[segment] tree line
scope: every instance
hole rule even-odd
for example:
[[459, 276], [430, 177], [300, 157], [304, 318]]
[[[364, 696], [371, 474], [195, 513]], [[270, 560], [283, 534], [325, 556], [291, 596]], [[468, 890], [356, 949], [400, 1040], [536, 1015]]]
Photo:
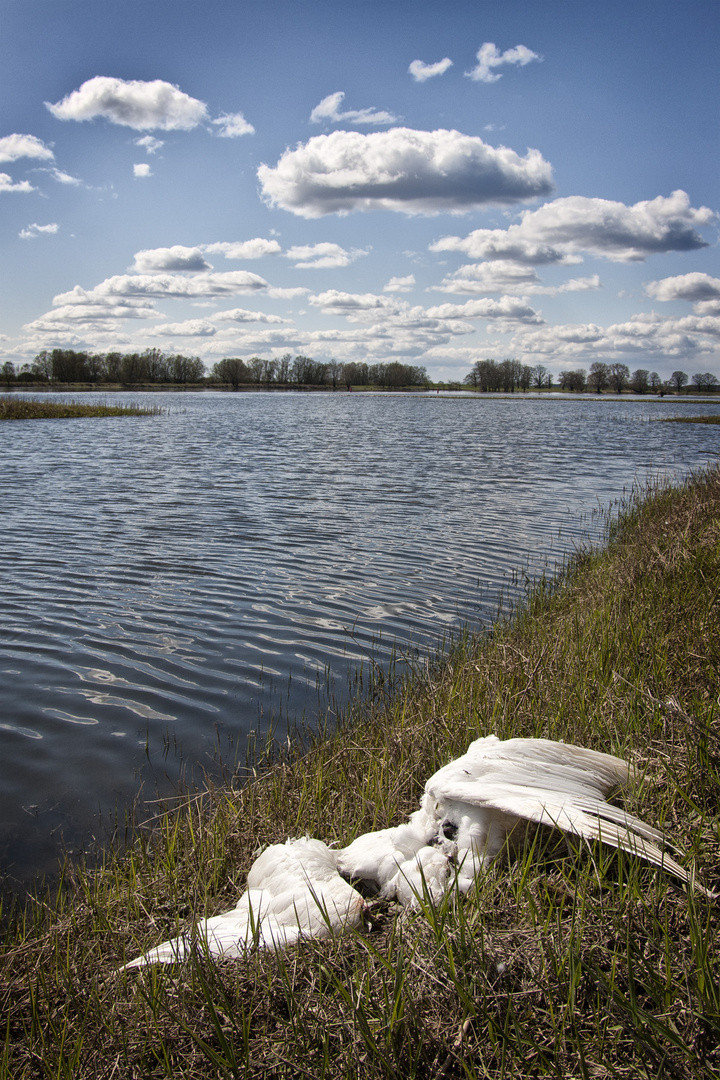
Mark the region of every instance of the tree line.
[[[557, 376], [558, 388], [564, 391], [601, 393], [606, 390], [621, 394], [625, 389], [638, 394], [650, 393], [679, 392], [684, 388], [700, 391], [714, 391], [720, 388], [720, 381], [709, 372], [695, 374], [690, 378], [684, 371], [674, 371], [666, 381], [656, 372], [638, 368], [631, 374], [629, 367], [621, 363], [607, 363], [599, 361], [591, 364], [589, 372], [584, 368], [563, 371]], [[483, 392], [513, 392], [517, 390], [553, 388], [553, 375], [541, 364], [531, 367], [513, 359], [499, 361], [486, 359], [477, 361], [464, 379], [464, 383]]]
[[601, 393], [606, 390], [619, 394], [626, 390], [637, 394], [673, 392], [680, 393], [684, 387], [698, 391], [713, 391], [720, 387], [720, 381], [710, 372], [693, 374], [690, 378], [684, 371], [676, 370], [664, 381], [657, 372], [640, 368], [631, 373], [629, 367], [622, 363], [607, 363], [599, 361], [591, 364], [589, 373], [583, 368], [562, 372], [558, 378], [560, 388], [568, 391]]
[[235, 390], [242, 384], [333, 386], [333, 390], [340, 386], [379, 386], [387, 388], [414, 387], [429, 385], [430, 381], [425, 368], [396, 362], [372, 364], [361, 362], [342, 363], [335, 361], [322, 362], [303, 355], [292, 356], [288, 353], [277, 359], [269, 360], [253, 357], [246, 361], [240, 358], [226, 358], [216, 363], [212, 370], [212, 380], [230, 385]]
[[2, 367], [2, 379], [8, 385], [15, 382], [86, 383], [134, 385], [139, 383], [156, 384], [168, 383], [179, 384], [196, 383], [205, 377], [205, 367], [199, 357], [165, 353], [158, 349], [147, 349], [142, 352], [119, 352], [95, 353], [56, 348], [39, 352], [31, 362], [22, 365], [18, 372], [10, 361]]
[[238, 390], [240, 384], [298, 386], [378, 386], [388, 388], [429, 386], [426, 368], [395, 362], [372, 364], [361, 362], [318, 361], [308, 356], [286, 354], [276, 359], [267, 360], [256, 356], [249, 359], [227, 358], [215, 363], [209, 376], [200, 357], [165, 353], [158, 349], [147, 349], [142, 352], [118, 352], [98, 353], [56, 348], [39, 352], [33, 360], [16, 370], [12, 362], [6, 360], [1, 370], [2, 381], [9, 387], [14, 383], [30, 382], [112, 384], [130, 385], [145, 384], [185, 384], [198, 383], [223, 384]]

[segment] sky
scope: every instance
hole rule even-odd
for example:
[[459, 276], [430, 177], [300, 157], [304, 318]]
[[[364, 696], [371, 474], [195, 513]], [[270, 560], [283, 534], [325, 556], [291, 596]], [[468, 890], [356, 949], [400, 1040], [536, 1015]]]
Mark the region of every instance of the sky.
[[720, 222], [719, 87], [720, 3], [711, 0], [312, 0], [0, 0], [0, 358], [21, 367], [43, 349], [59, 347], [98, 352], [158, 349], [200, 356], [209, 369], [220, 358], [306, 354], [322, 361], [403, 362], [424, 366], [433, 381], [462, 380], [477, 359], [511, 357], [556, 374], [601, 360], [653, 371], [720, 374]]

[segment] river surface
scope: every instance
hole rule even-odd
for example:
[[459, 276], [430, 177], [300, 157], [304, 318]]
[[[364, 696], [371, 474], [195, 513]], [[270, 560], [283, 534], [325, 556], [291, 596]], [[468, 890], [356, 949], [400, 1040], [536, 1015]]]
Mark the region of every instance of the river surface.
[[105, 839], [140, 790], [148, 800], [224, 760], [244, 762], [248, 734], [275, 725], [281, 737], [297, 721], [312, 721], [322, 707], [342, 705], [371, 653], [385, 664], [394, 646], [399, 656], [422, 657], [465, 622], [475, 627], [491, 623], [502, 595], [510, 598], [527, 577], [554, 565], [600, 527], [592, 511], [605, 508], [649, 476], [680, 476], [720, 453], [720, 426], [650, 423], [660, 416], [719, 412], [720, 405], [682, 401], [336, 393], [160, 393], [113, 394], [111, 400], [161, 406], [161, 416], [4, 422], [0, 427], [2, 562], [0, 600], [0, 869], [15, 883], [52, 871], [61, 845], [72, 851]]

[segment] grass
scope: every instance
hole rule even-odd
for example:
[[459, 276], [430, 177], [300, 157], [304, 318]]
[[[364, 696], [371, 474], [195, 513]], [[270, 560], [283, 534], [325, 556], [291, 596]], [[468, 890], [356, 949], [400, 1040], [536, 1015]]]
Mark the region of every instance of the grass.
[[675, 417], [661, 418], [660, 422], [691, 423], [714, 424], [720, 424], [720, 415], [711, 415], [707, 416]]
[[0, 420], [19, 420], [94, 417], [158, 415], [162, 410], [156, 406], [90, 404], [73, 401], [65, 402], [32, 399], [13, 395], [1, 395], [0, 400]]
[[616, 852], [538, 833], [509, 865], [495, 864], [467, 897], [451, 896], [411, 917], [376, 901], [371, 931], [236, 961], [213, 962], [201, 955], [182, 965], [117, 974], [117, 965], [182, 929], [193, 919], [232, 907], [259, 846], [305, 833], [346, 843], [358, 832], [397, 823], [416, 807], [425, 778], [482, 734], [546, 736], [624, 755], [638, 765], [645, 780], [625, 804], [677, 842], [705, 885], [716, 887], [720, 862], [720, 746], [718, 690], [720, 667], [720, 471], [714, 468], [673, 489], [660, 486], [630, 499], [618, 519], [608, 520], [606, 548], [578, 553], [558, 585], [544, 581], [530, 591], [523, 608], [483, 637], [465, 636], [444, 656], [417, 668], [399, 688], [378, 679], [341, 727], [305, 747], [268, 747], [233, 782], [159, 807], [124, 855], [110, 856], [100, 872], [67, 864], [62, 880], [23, 907], [9, 905], [0, 960], [0, 1076], [11, 1078], [275, 1078], [562, 1078], [703, 1079], [720, 1074], [719, 906], [684, 891], [662, 874]]

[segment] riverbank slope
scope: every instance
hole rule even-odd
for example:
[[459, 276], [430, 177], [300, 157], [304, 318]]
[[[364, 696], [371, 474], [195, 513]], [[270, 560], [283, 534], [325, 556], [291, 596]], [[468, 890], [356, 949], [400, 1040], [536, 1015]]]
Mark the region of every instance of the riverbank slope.
[[618, 754], [637, 765], [645, 779], [624, 801], [627, 808], [663, 830], [681, 848], [705, 885], [717, 887], [720, 862], [720, 644], [720, 472], [715, 468], [674, 489], [661, 488], [632, 500], [609, 530], [605, 549], [577, 555], [560, 582], [534, 588], [523, 609], [484, 638], [467, 638], [393, 690], [380, 677], [341, 731], [300, 753], [291, 747], [256, 753], [257, 778], [206, 792], [159, 811], [151, 828], [140, 829], [129, 851], [96, 873], [67, 866], [63, 887], [36, 899], [23, 914], [10, 914], [0, 962], [0, 1006], [5, 1025], [0, 1074], [4, 1077], [417, 1077], [706, 1077], [720, 1071], [720, 906], [686, 894], [662, 874], [606, 849], [566, 846], [544, 835], [511, 865], [494, 865], [470, 896], [407, 919], [386, 903], [374, 906], [372, 932], [214, 965], [198, 959], [179, 968], [115, 974], [119, 964], [184, 927], [187, 920], [232, 907], [259, 846], [304, 833], [346, 843], [358, 832], [396, 824], [415, 808], [426, 777], [481, 735], [550, 737]]

